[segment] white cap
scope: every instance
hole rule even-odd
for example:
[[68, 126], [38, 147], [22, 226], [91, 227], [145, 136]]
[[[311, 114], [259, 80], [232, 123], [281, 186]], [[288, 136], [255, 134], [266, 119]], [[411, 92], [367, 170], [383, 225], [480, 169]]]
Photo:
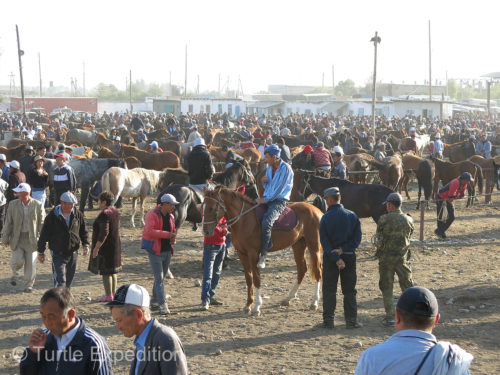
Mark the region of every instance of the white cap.
[[150, 307], [150, 298], [149, 294], [145, 288], [139, 285], [135, 284], [127, 284], [129, 285], [124, 285], [119, 288], [114, 295], [113, 300], [105, 305], [109, 307], [118, 306], [122, 306], [126, 304], [134, 305], [140, 307]]
[[169, 203], [173, 205], [177, 205], [179, 203], [176, 199], [172, 194], [165, 194], [160, 198], [160, 202], [163, 203]]
[[205, 142], [203, 138], [198, 138], [194, 140], [193, 147], [199, 146], [201, 145], [205, 145]]
[[436, 139], [440, 139], [441, 137], [440, 133], [436, 133], [435, 137]]
[[120, 141], [121, 140], [120, 136], [115, 136], [114, 139], [114, 141]]
[[4, 154], [0, 154], [0, 160], [5, 161], [6, 161], [6, 155]]
[[156, 141], [152, 141], [150, 144], [151, 148], [152, 147], [158, 148], [158, 143]]
[[342, 154], [343, 154], [343, 149], [339, 146], [334, 146], [333, 151], [334, 152], [338, 152]]
[[411, 132], [416, 132], [416, 128], [414, 127], [412, 127], [408, 130]]
[[24, 192], [30, 193], [31, 192], [31, 188], [29, 184], [25, 183], [22, 183], [17, 186], [17, 187], [12, 189], [13, 191], [17, 193]]
[[10, 162], [10, 167], [17, 169], [21, 168], [20, 167], [20, 163], [18, 161], [14, 160]]

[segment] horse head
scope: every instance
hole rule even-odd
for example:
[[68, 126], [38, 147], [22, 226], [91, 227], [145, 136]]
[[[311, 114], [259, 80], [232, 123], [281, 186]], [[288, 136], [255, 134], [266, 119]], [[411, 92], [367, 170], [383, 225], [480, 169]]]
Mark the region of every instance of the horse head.
[[216, 225], [224, 215], [226, 211], [226, 208], [221, 195], [224, 191], [224, 187], [219, 186], [212, 190], [205, 190], [205, 194], [204, 199], [202, 206], [202, 229], [204, 236], [211, 236], [213, 233]]

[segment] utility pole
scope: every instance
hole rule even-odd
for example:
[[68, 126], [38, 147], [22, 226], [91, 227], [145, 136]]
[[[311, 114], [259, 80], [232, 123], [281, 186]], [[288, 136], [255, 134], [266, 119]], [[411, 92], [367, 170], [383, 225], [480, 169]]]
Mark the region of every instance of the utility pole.
[[22, 68], [22, 61], [21, 57], [24, 55], [24, 51], [20, 49], [20, 41], [18, 27], [16, 24], [17, 45], [18, 47], [18, 58], [19, 62], [20, 78], [21, 91], [22, 101], [22, 112], [24, 116], [26, 113], [26, 109], [24, 91], [24, 86]]
[[491, 80], [487, 80], [489, 81], [486, 81], [487, 89], [487, 109], [488, 117], [489, 119], [491, 115], [490, 110], [490, 94], [491, 84]]
[[332, 90], [334, 94], [335, 84], [335, 77], [334, 70], [334, 66], [332, 63]]
[[373, 135], [375, 138], [375, 126], [376, 104], [376, 82], [377, 60], [377, 45], [381, 42], [381, 38], [378, 36], [378, 32], [375, 32], [375, 36], [371, 38], [370, 42], [373, 42], [374, 46], [374, 64], [373, 77], [372, 98], [372, 129]]
[[199, 95], [199, 86], [200, 82], [199, 73], [197, 76], [197, 95]]
[[188, 97], [187, 96], [187, 43], [185, 46], [185, 81], [184, 94], [184, 98]]
[[130, 110], [130, 114], [134, 113], [133, 112], [132, 97], [132, 74], [130, 69], [129, 72], [129, 92]]
[[431, 60], [431, 24], [429, 19], [428, 24], [428, 28], [429, 48], [429, 101], [432, 101], [432, 79]]
[[83, 61], [83, 95], [81, 96], [85, 96], [86, 94], [86, 84], [85, 79], [86, 81], [85, 72], [85, 61]]
[[41, 68], [41, 64], [40, 53], [38, 53], [39, 76], [39, 85], [40, 97], [42, 97], [42, 79]]
[[325, 74], [323, 71], [322, 76], [322, 91], [324, 88], [324, 82], [325, 78]]

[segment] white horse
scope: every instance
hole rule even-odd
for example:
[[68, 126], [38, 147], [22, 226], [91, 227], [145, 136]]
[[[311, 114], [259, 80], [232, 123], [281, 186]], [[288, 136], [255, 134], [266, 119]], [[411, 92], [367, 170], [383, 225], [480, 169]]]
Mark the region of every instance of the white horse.
[[115, 198], [112, 204], [114, 205], [120, 196], [132, 198], [132, 206], [131, 221], [132, 227], [135, 227], [134, 219], [136, 212], [137, 199], [140, 199], [141, 217], [142, 226], [144, 224], [144, 201], [147, 195], [151, 193], [157, 189], [160, 178], [164, 172], [139, 168], [135, 168], [130, 170], [117, 167], [111, 167], [103, 175], [101, 180], [102, 184], [102, 190], [112, 192]]

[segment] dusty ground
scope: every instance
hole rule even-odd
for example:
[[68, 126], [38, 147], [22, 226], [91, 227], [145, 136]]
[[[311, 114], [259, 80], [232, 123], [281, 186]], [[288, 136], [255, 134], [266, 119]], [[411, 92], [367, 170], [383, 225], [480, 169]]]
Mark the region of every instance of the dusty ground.
[[[321, 321], [321, 311], [308, 311], [314, 284], [307, 278], [299, 291], [299, 298], [289, 307], [281, 307], [279, 303], [293, 283], [295, 276], [295, 264], [290, 250], [272, 254], [268, 266], [263, 273], [264, 295], [263, 315], [259, 317], [245, 315], [241, 310], [246, 300], [246, 287], [240, 264], [234, 260], [229, 269], [223, 272], [217, 295], [226, 304], [200, 312], [200, 288], [195, 286], [195, 280], [201, 280], [202, 236], [187, 225], [181, 229], [171, 267], [176, 279], [167, 281], [166, 292], [172, 296], [168, 303], [173, 314], [159, 320], [174, 327], [184, 344], [190, 370], [194, 374], [341, 374], [352, 373], [363, 350], [388, 338], [394, 330], [382, 326], [383, 306], [378, 286], [377, 262], [363, 260], [374, 254], [369, 243], [376, 227], [371, 219], [362, 219], [363, 243], [358, 255], [358, 293], [359, 317], [366, 327], [353, 331], [344, 329], [341, 297], [337, 311], [336, 328], [332, 331], [316, 327]], [[437, 338], [457, 343], [475, 356], [471, 371], [475, 374], [500, 374], [498, 359], [500, 323], [499, 255], [500, 247], [500, 204], [465, 209], [460, 201], [457, 219], [449, 231], [450, 241], [437, 241], [433, 234], [435, 215], [434, 210], [427, 211], [425, 225], [426, 241], [422, 244], [416, 239], [413, 243], [412, 269], [416, 283], [431, 288], [436, 294], [440, 303], [441, 321], [435, 330]], [[25, 346], [32, 330], [41, 325], [38, 303], [43, 291], [51, 286], [50, 261], [39, 266], [36, 287], [32, 294], [26, 294], [10, 286], [10, 250], [1, 247], [0, 362], [1, 374], [20, 373], [12, 350], [18, 346]], [[80, 257], [73, 290], [79, 304], [77, 311], [90, 326], [106, 337], [109, 347], [114, 351], [133, 349], [132, 340], [125, 338], [115, 329], [108, 310], [95, 300], [104, 294], [100, 278], [87, 272], [87, 259]], [[140, 247], [141, 228], [131, 228], [129, 222], [130, 204], [122, 210], [123, 271], [119, 276], [119, 284], [135, 282], [145, 286], [151, 291], [153, 281], [147, 257]], [[115, 374], [128, 374], [129, 363], [119, 360], [114, 367]], [[96, 215], [96, 210], [86, 213], [90, 223]], [[407, 206], [415, 219], [419, 214]], [[395, 295], [400, 293], [396, 282]], [[151, 199], [146, 207], [153, 207]], [[218, 348], [223, 354], [215, 355]]]

